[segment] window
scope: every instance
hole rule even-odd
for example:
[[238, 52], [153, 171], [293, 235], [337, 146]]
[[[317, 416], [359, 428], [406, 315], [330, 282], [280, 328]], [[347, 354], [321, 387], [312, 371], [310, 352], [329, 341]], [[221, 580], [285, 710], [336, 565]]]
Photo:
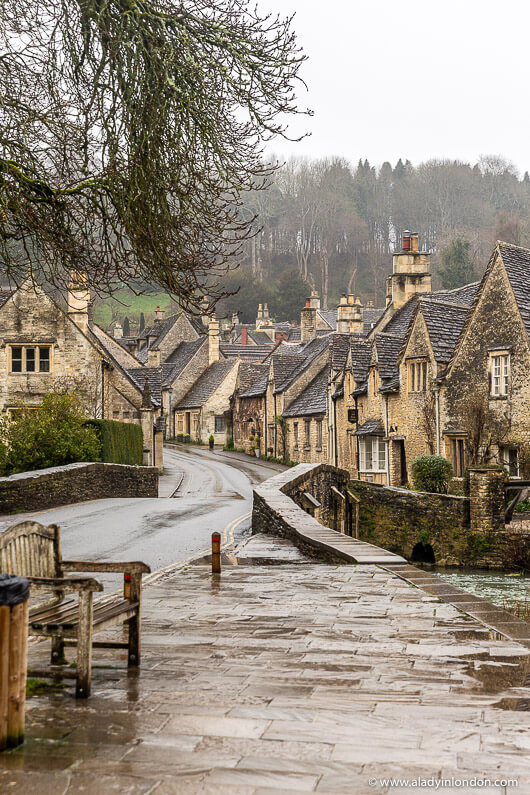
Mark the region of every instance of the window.
[[310, 449], [310, 436], [311, 422], [310, 420], [306, 420], [304, 421], [305, 427], [305, 434], [304, 449]]
[[366, 472], [382, 472], [386, 471], [386, 444], [383, 437], [375, 436], [365, 436], [359, 438], [360, 458], [360, 470]]
[[491, 394], [494, 396], [506, 396], [508, 392], [510, 362], [510, 358], [508, 354], [503, 354], [499, 355], [491, 355], [491, 362], [490, 366], [491, 378]]
[[316, 421], [316, 449], [321, 452], [322, 449], [323, 427], [323, 421], [320, 419]]
[[427, 361], [415, 361], [413, 362], [409, 362], [409, 392], [425, 392], [427, 387]]
[[519, 469], [519, 452], [517, 448], [509, 447], [501, 447], [500, 450], [502, 463], [508, 470], [510, 478], [520, 478]]
[[299, 427], [298, 422], [293, 423], [294, 437], [294, 449], [298, 449], [299, 439]]
[[225, 419], [224, 415], [216, 415], [215, 418], [215, 433], [223, 433], [225, 430]]
[[465, 437], [451, 437], [448, 439], [449, 445], [449, 456], [453, 469], [453, 473], [455, 477], [460, 478], [464, 476], [466, 466], [465, 443]]
[[18, 346], [14, 345], [10, 346], [11, 362], [10, 373], [28, 373], [41, 372], [46, 373], [50, 372], [50, 346]]

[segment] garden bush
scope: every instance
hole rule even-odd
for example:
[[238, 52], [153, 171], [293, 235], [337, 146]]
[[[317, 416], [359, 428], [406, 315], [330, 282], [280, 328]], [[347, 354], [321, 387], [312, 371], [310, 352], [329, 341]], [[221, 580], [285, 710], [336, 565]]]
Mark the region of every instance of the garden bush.
[[143, 436], [141, 427], [137, 424], [98, 419], [85, 421], [86, 426], [93, 428], [96, 432], [100, 443], [100, 460], [111, 463], [135, 465], [141, 465], [143, 460]]
[[453, 470], [449, 461], [442, 456], [430, 455], [425, 455], [417, 458], [412, 462], [411, 470], [413, 485], [416, 490], [434, 493], [447, 493], [449, 482], [453, 475]]
[[50, 393], [44, 397], [42, 404], [36, 409], [21, 406], [17, 411], [0, 420], [0, 465], [4, 475], [63, 465], [83, 461], [101, 461], [101, 446], [95, 428], [87, 427], [85, 414], [76, 395]]

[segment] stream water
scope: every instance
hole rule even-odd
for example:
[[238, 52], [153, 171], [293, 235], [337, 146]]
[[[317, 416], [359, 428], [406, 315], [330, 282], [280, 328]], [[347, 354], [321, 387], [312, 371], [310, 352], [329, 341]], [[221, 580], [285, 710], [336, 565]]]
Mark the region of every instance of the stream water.
[[442, 579], [451, 584], [502, 607], [504, 605], [511, 605], [516, 602], [526, 603], [530, 604], [530, 575], [516, 575], [512, 572], [503, 573], [490, 570], [464, 569], [452, 570], [435, 568], [433, 572]]

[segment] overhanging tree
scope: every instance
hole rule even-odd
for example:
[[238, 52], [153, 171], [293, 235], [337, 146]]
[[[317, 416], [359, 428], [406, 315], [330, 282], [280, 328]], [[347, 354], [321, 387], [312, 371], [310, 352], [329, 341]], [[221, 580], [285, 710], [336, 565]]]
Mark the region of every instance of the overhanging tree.
[[213, 298], [219, 290], [216, 279], [239, 254], [240, 245], [252, 231], [254, 220], [239, 211], [241, 192], [265, 186], [272, 169], [262, 159], [263, 142], [272, 135], [286, 135], [285, 119], [296, 111], [295, 86], [304, 57], [297, 46], [290, 18], [262, 17], [244, 0], [38, 0], [4, 0], [0, 6], [0, 257], [8, 279], [18, 283], [28, 272], [63, 289], [73, 268], [84, 273], [95, 290], [107, 293], [118, 280], [139, 283], [155, 281], [186, 305], [196, 305], [206, 284]]

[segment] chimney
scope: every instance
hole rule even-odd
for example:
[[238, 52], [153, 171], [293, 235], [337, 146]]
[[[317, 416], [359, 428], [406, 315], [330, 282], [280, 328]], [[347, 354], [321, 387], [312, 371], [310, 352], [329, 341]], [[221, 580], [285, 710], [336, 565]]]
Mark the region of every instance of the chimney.
[[231, 320], [233, 326], [238, 325], [239, 323], [239, 319], [238, 312], [234, 312], [232, 315], [232, 319]]
[[210, 319], [208, 330], [208, 341], [209, 361], [209, 365], [218, 362], [220, 358], [219, 337], [219, 323], [213, 315]]
[[159, 367], [161, 362], [160, 350], [157, 348], [150, 348], [148, 351], [148, 358], [147, 363], [148, 367]]
[[306, 301], [306, 306], [301, 311], [301, 342], [304, 343], [312, 339], [316, 336], [316, 308], [311, 306], [311, 300], [309, 297]]
[[259, 330], [263, 322], [264, 317], [263, 312], [263, 306], [261, 303], [258, 305], [258, 309], [256, 321], [256, 330]]
[[431, 279], [430, 256], [429, 252], [419, 250], [418, 234], [405, 231], [402, 237], [402, 250], [393, 254], [393, 272], [387, 283], [387, 306], [390, 302], [394, 309], [400, 309], [413, 295], [431, 292]]
[[164, 310], [163, 310], [158, 306], [157, 305], [155, 312], [155, 323], [160, 322], [162, 322], [164, 318]]
[[201, 316], [201, 320], [202, 324], [205, 328], [208, 328], [210, 319], [209, 312], [209, 302], [205, 295], [203, 296], [200, 303]]
[[86, 283], [86, 278], [84, 274], [73, 270], [71, 273], [71, 280], [68, 288], [67, 301], [67, 312], [70, 317], [82, 331], [88, 329], [88, 312], [90, 300], [90, 293]]
[[241, 330], [241, 344], [244, 345], [248, 345], [248, 330], [246, 326], [243, 326]]
[[123, 336], [123, 329], [120, 323], [116, 323], [113, 330], [113, 335], [114, 339], [121, 339]]
[[311, 308], [318, 310], [321, 308], [320, 298], [318, 292], [313, 290], [311, 294], [310, 300], [309, 298]]
[[265, 303], [263, 307], [263, 321], [267, 324], [270, 320], [269, 312], [267, 303]]
[[337, 310], [337, 332], [342, 334], [357, 333], [363, 330], [363, 307], [358, 297], [356, 300], [353, 294], [342, 294]]

